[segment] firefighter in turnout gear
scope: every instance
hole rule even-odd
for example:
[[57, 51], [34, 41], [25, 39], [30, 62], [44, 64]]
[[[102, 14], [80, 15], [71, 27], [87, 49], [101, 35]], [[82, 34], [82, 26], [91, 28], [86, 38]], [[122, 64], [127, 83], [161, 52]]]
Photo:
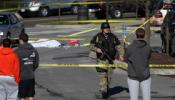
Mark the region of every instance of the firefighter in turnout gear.
[[[100, 32], [94, 36], [92, 40], [91, 39], [91, 44], [90, 48], [91, 50], [96, 52], [97, 59], [97, 63], [100, 64], [113, 64], [113, 62], [114, 60], [119, 58], [119, 54], [117, 46], [120, 45], [120, 41], [118, 40], [117, 36], [116, 36], [112, 33], [111, 32], [109, 23], [105, 22], [101, 24], [101, 32]], [[97, 92], [96, 97], [101, 99], [103, 98], [107, 98], [109, 97], [109, 93], [108, 91], [111, 79], [112, 73], [112, 68], [106, 67], [96, 67], [96, 69], [99, 74], [100, 81], [99, 83], [100, 89], [98, 93]]]

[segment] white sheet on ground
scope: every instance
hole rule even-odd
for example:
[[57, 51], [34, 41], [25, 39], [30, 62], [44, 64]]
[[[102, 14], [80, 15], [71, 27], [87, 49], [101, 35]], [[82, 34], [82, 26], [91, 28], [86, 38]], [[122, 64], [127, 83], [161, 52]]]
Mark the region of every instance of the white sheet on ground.
[[59, 41], [55, 40], [41, 39], [40, 40], [34, 41], [29, 41], [33, 46], [37, 48], [38, 47], [43, 47], [52, 48], [61, 46], [61, 43]]

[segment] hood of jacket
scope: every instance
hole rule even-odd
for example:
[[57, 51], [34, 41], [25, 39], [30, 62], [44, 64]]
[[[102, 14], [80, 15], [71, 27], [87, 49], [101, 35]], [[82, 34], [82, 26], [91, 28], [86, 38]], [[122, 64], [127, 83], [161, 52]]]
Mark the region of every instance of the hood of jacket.
[[13, 53], [13, 49], [11, 48], [2, 47], [0, 50], [1, 52], [0, 53], [4, 55], [8, 55], [12, 53]]
[[142, 48], [146, 46], [147, 44], [148, 43], [144, 40], [135, 40], [134, 43], [137, 48]]
[[29, 50], [35, 49], [34, 48], [31, 44], [27, 43], [25, 43], [21, 45], [20, 44], [19, 48], [23, 48]]

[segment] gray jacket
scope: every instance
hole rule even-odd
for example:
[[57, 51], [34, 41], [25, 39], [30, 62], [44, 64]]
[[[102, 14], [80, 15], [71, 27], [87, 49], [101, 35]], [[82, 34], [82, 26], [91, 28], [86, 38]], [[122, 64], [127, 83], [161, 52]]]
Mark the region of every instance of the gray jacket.
[[148, 79], [150, 77], [149, 60], [151, 56], [151, 47], [145, 42], [147, 41], [141, 40], [136, 40], [130, 45], [129, 45], [125, 52], [125, 56], [124, 54], [125, 59], [128, 64], [128, 77], [135, 80], [142, 81]]
[[21, 80], [34, 79], [34, 72], [37, 68], [39, 64], [39, 56], [37, 51], [31, 44], [27, 43], [26, 43], [22, 45], [21, 45], [15, 50], [19, 58], [20, 62], [20, 76]]

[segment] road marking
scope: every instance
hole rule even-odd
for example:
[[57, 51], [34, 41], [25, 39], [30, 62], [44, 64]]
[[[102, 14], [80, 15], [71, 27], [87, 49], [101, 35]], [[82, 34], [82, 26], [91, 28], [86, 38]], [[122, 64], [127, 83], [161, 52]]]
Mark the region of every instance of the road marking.
[[86, 47], [90, 46], [90, 43], [87, 43], [80, 45], [80, 47]]
[[91, 32], [97, 29], [98, 28], [92, 28], [94, 29], [90, 29], [79, 32], [71, 34], [72, 35], [65, 36], [67, 37], [78, 36], [76, 35], [84, 34], [90, 32]]
[[[90, 29], [78, 32], [68, 35], [62, 35], [62, 37], [56, 37], [58, 38], [53, 37], [55, 38], [49, 38], [49, 37], [46, 39], [52, 40], [74, 40], [75, 39], [80, 40], [84, 40], [89, 38], [81, 37], [74, 37], [72, 36], [76, 36], [87, 33], [97, 30], [97, 28], [92, 28], [94, 29]], [[40, 39], [44, 39], [46, 38], [30, 38], [30, 40], [36, 40]], [[36, 33], [34, 32], [30, 32], [30, 35], [36, 35], [31, 33]], [[46, 33], [46, 32], [50, 33], [47, 31], [43, 33], [47, 34]], [[41, 34], [43, 32], [37, 32]], [[35, 34], [38, 35], [40, 34]]]
[[31, 32], [26, 32], [30, 35], [36, 35], [49, 34], [55, 34], [60, 32], [58, 30], [54, 31], [55, 30], [51, 31], [39, 31], [41, 32], [37, 31], [39, 32], [35, 31]]
[[[43, 21], [48, 21], [52, 19], [52, 21], [56, 22], [54, 21], [58, 22], [58, 16], [50, 16], [52, 17], [39, 18], [34, 18], [36, 19], [30, 18], [25, 18], [24, 22], [32, 22]], [[61, 19], [62, 20], [66, 18], [76, 18], [76, 16], [61, 16], [60, 20]], [[46, 23], [48, 22], [44, 22]], [[43, 22], [43, 24], [44, 24], [44, 23]], [[46, 24], [46, 25], [47, 25], [48, 24]]]

